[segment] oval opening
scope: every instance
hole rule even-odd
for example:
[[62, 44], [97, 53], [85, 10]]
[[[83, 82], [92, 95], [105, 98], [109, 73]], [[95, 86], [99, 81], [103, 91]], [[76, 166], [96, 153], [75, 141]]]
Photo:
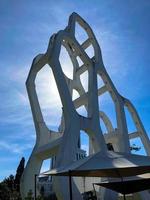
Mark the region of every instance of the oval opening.
[[81, 27], [77, 21], [75, 24], [75, 37], [80, 44], [81, 44], [88, 39], [88, 36], [85, 30], [83, 30], [85, 29]]
[[59, 58], [60, 64], [65, 75], [66, 76], [70, 79], [73, 79], [73, 70], [74, 68], [70, 57], [66, 48], [62, 45], [61, 48]]
[[62, 106], [59, 93], [57, 87], [52, 71], [49, 65], [45, 65], [39, 72], [37, 75], [35, 82], [36, 86], [36, 90], [39, 102], [44, 120], [48, 128], [57, 132], [61, 121], [62, 110]]

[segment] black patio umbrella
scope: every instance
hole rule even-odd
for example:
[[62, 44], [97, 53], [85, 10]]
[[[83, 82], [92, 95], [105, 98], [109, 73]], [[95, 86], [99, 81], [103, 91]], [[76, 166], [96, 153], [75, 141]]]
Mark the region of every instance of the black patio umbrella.
[[44, 172], [45, 175], [64, 176], [69, 176], [70, 200], [72, 200], [72, 193], [71, 178], [72, 176], [91, 177], [112, 177], [121, 178], [131, 176], [133, 176], [150, 172], [150, 157], [146, 156], [134, 155], [126, 153], [121, 153], [110, 151], [106, 151], [108, 152], [99, 152], [93, 155], [88, 156], [88, 157], [78, 161], [76, 161], [72, 164], [71, 165], [58, 168], [50, 170], [51, 171]]
[[114, 190], [115, 191], [124, 195], [124, 198], [126, 194], [129, 194], [142, 191], [149, 189], [150, 189], [150, 174], [144, 174], [142, 175], [134, 177], [126, 178], [125, 178], [120, 181], [116, 180], [116, 181], [113, 180], [112, 182], [111, 180], [103, 182], [97, 183], [92, 184], [95, 185], [96, 185], [104, 187], [108, 189]]

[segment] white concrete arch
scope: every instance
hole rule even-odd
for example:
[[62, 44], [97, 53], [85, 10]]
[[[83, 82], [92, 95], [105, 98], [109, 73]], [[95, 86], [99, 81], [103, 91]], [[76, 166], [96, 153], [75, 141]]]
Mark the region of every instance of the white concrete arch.
[[99, 111], [99, 115], [100, 117], [103, 121], [106, 127], [108, 134], [114, 132], [115, 131], [111, 122], [109, 118], [103, 111]]
[[128, 136], [131, 138], [141, 137], [140, 138], [143, 144], [146, 151], [147, 155], [150, 155], [150, 141], [148, 137], [144, 127], [140, 118], [134, 106], [133, 105], [128, 99], [124, 98], [124, 103], [131, 115], [137, 129], [137, 132], [133, 134], [132, 132], [132, 136]]

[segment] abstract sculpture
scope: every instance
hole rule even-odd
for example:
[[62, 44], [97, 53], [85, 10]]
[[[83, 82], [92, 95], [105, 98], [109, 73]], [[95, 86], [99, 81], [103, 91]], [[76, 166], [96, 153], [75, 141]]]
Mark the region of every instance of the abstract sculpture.
[[[78, 144], [81, 130], [84, 130], [88, 134], [90, 141], [90, 147], [89, 154], [93, 154], [99, 151], [104, 152], [108, 149], [106, 144], [112, 144], [114, 151], [130, 153], [130, 139], [139, 137], [144, 145], [147, 155], [150, 155], [150, 142], [139, 117], [134, 107], [130, 101], [120, 95], [111, 80], [103, 64], [101, 52], [99, 45], [90, 26], [76, 13], [72, 13], [67, 27], [51, 37], [48, 48], [45, 54], [41, 54], [35, 57], [32, 64], [26, 83], [29, 98], [36, 130], [36, 143], [25, 169], [21, 183], [21, 191], [23, 199], [31, 188], [34, 192], [34, 179], [35, 173], [39, 175], [43, 160], [50, 158], [53, 160], [53, 167], [58, 167], [68, 165], [75, 161], [80, 153], [79, 145]], [[57, 86], [63, 107], [63, 114], [61, 124], [58, 132], [53, 131], [48, 129], [43, 119], [35, 87], [35, 81], [37, 73], [47, 64], [51, 67]], [[111, 121], [105, 113], [99, 110], [98, 97], [106, 92], [109, 92], [115, 106], [117, 125], [116, 129], [113, 127]], [[65, 47], [69, 55], [74, 67], [73, 76], [73, 80], [69, 79], [63, 72], [59, 61], [59, 57], [61, 46]], [[68, 190], [66, 186], [68, 179], [65, 177], [57, 177], [52, 179], [53, 188], [59, 200], [68, 200]], [[126, 107], [131, 115], [136, 126], [137, 132], [132, 133], [128, 133], [124, 107]], [[88, 35], [88, 39], [81, 44], [77, 40], [75, 36], [76, 22], [80, 25]], [[80, 75], [87, 71], [88, 73], [88, 90], [86, 93], [80, 79]], [[81, 192], [77, 186], [80, 180], [74, 182], [73, 188], [74, 186], [75, 199], [82, 200]], [[85, 106], [87, 113], [87, 117], [82, 116], [75, 110], [81, 106]], [[107, 134], [102, 134], [99, 118], [104, 122], [107, 130]], [[104, 83], [102, 87], [98, 88], [97, 83], [97, 76], [101, 77]], [[80, 94], [79, 98], [72, 100], [73, 88]], [[86, 50], [90, 46], [93, 48], [94, 54], [91, 58], [86, 51]], [[107, 199], [116, 199], [116, 195], [108, 194], [112, 197]], [[79, 59], [83, 62], [82, 66], [80, 66]], [[149, 195], [145, 191], [144, 196]], [[106, 197], [103, 194], [103, 199]]]

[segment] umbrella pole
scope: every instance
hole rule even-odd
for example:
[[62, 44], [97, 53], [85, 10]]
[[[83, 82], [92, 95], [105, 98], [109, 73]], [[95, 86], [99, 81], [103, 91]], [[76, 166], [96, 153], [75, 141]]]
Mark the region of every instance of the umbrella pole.
[[95, 186], [94, 182], [93, 185], [92, 183], [94, 191], [96, 198], [97, 198], [96, 190], [94, 184]]
[[69, 190], [70, 200], [72, 200], [72, 182], [71, 171], [69, 171]]
[[[124, 189], [124, 182], [123, 178], [119, 172], [120, 171], [116, 170], [117, 174], [120, 176], [123, 186], [123, 191]], [[126, 200], [126, 196], [124, 192], [123, 195], [123, 199]]]
[[[124, 190], [124, 180], [123, 180], [123, 177], [121, 177], [122, 183], [123, 184], [123, 190]], [[123, 199], [126, 200], [126, 196], [125, 193], [123, 193]], [[125, 191], [124, 192], [125, 192]]]
[[126, 197], [124, 193], [123, 196], [124, 200], [126, 200]]

